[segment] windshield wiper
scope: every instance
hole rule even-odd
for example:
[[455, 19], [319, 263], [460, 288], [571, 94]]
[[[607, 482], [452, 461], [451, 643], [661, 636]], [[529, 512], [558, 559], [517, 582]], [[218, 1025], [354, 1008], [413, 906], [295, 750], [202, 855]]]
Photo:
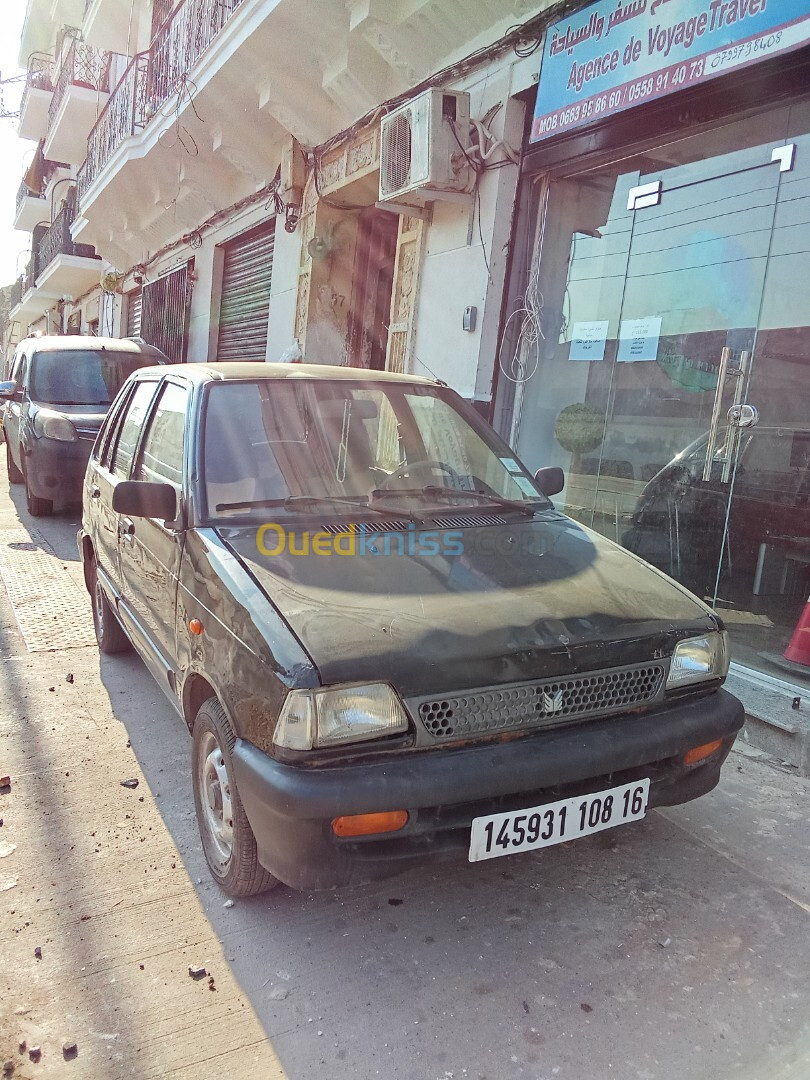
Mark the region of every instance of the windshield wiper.
[[395, 509], [372, 506], [365, 497], [360, 497], [356, 500], [337, 496], [319, 496], [294, 495], [279, 499], [249, 500], [238, 502], [217, 504], [215, 508], [218, 511], [270, 507], [287, 507], [299, 505], [324, 504], [349, 506], [354, 510], [367, 511], [382, 515], [398, 514], [411, 521], [416, 520], [411, 513]]
[[450, 488], [437, 485], [429, 485], [421, 488], [405, 489], [398, 489], [390, 492], [384, 489], [376, 489], [371, 492], [370, 499], [381, 498], [392, 496], [423, 496], [460, 498], [473, 501], [490, 503], [497, 506], [518, 511], [533, 516], [537, 507], [533, 507], [525, 502], [507, 499], [493, 494], [475, 491], [466, 491], [462, 489]]

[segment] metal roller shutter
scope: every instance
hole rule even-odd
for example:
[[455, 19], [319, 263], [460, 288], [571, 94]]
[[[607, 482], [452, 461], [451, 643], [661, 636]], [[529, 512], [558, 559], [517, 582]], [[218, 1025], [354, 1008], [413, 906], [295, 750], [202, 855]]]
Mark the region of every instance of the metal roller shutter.
[[221, 361], [264, 361], [266, 357], [270, 295], [274, 246], [275, 218], [236, 238], [224, 245], [224, 260], [218, 336], [217, 359]]
[[144, 286], [142, 292], [141, 321], [140, 334], [146, 342], [160, 348], [173, 363], [184, 362], [187, 356], [189, 316], [191, 299], [191, 281], [190, 276], [194, 263], [191, 259], [188, 263]]
[[126, 329], [125, 336], [133, 338], [140, 336], [141, 327], [142, 293], [139, 289], [127, 294], [126, 319]]

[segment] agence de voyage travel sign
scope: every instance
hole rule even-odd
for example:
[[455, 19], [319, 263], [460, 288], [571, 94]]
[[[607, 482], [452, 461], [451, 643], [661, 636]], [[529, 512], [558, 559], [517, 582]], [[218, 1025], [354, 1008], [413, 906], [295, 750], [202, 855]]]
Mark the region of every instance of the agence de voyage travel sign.
[[545, 41], [531, 141], [535, 143], [670, 93], [802, 46], [810, 40], [810, 0], [603, 0], [549, 27]]

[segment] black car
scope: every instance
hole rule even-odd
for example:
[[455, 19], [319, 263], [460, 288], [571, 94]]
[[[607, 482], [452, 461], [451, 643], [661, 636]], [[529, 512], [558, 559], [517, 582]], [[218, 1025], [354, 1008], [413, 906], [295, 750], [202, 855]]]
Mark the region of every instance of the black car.
[[640, 818], [648, 807], [684, 802], [713, 789], [743, 718], [741, 705], [721, 688], [728, 666], [725, 631], [713, 611], [650, 565], [557, 512], [547, 497], [561, 488], [560, 470], [541, 470], [534, 479], [469, 405], [442, 384], [407, 376], [317, 365], [236, 364], [179, 366], [136, 372], [122, 389], [102, 429], [87, 469], [79, 544], [101, 651], [114, 652], [133, 644], [192, 731], [194, 793], [203, 846], [214, 878], [231, 895], [251, 895], [282, 881], [298, 888], [324, 888], [391, 875], [416, 858], [461, 849], [474, 861], [554, 844]]
[[29, 337], [18, 344], [11, 364], [8, 381], [0, 383], [0, 400], [6, 400], [3, 424], [7, 448], [7, 467], [10, 484], [25, 483], [28, 511], [36, 517], [51, 513], [55, 500], [64, 504], [81, 500], [82, 482], [92, 447], [106, 412], [126, 379], [136, 369], [169, 361], [158, 348], [129, 339], [71, 336]]

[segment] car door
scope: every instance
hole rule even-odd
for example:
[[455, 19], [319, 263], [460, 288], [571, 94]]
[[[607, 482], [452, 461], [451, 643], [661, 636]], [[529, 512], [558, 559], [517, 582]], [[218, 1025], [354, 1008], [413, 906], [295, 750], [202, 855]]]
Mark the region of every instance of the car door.
[[[123, 622], [132, 636], [142, 644], [144, 657], [163, 687], [172, 688], [176, 662], [175, 609], [179, 570], [184, 534], [182, 529], [153, 518], [129, 518], [122, 516], [120, 524], [120, 557], [122, 588], [120, 611]], [[131, 476], [132, 480], [169, 483], [177, 492], [178, 522], [180, 514], [189, 393], [189, 387], [181, 380], [171, 377], [164, 381], [146, 423], [145, 431], [136, 455]]]
[[120, 598], [121, 584], [119, 549], [120, 515], [112, 509], [113, 490], [121, 480], [129, 479], [136, 452], [148, 413], [158, 387], [159, 378], [137, 380], [109, 433], [106, 443], [102, 439], [102, 452], [89, 480], [90, 488], [86, 496], [90, 504], [98, 508], [90, 512], [94, 523], [93, 536], [97, 564], [106, 577], [111, 600]]

